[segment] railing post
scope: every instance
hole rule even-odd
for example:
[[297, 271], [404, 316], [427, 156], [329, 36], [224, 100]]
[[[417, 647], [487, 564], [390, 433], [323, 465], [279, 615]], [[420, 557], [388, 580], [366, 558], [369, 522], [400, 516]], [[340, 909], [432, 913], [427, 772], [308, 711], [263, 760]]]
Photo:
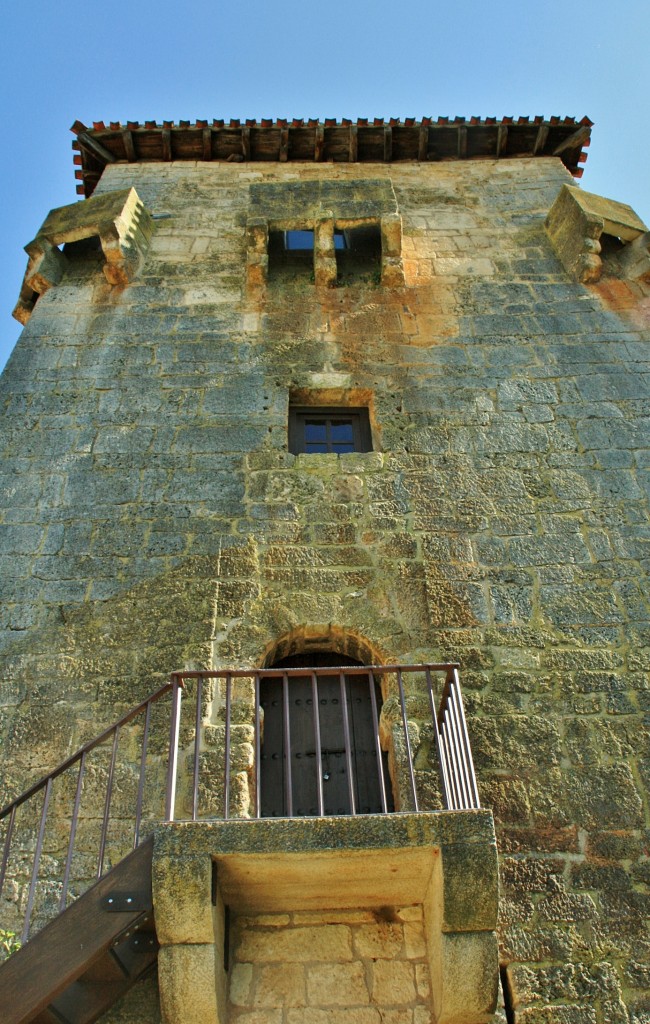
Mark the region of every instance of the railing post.
[[254, 675], [255, 682], [254, 687], [255, 713], [254, 738], [255, 776], [255, 817], [259, 819], [261, 816], [261, 709], [260, 676], [257, 670]]
[[405, 742], [408, 765], [409, 780], [413, 802], [413, 810], [418, 813], [419, 807], [416, 785], [415, 780], [412, 751], [409, 734], [404, 691], [401, 668], [397, 668], [397, 675], [398, 686], [400, 698], [401, 713]]
[[476, 809], [480, 809], [480, 803], [471, 748], [465, 715], [458, 670], [453, 669], [453, 682], [456, 698], [457, 711], [461, 733], [463, 750], [467, 773], [467, 782], [470, 799], [470, 806]]
[[354, 780], [353, 773], [354, 771], [352, 758], [351, 741], [347, 700], [348, 686], [347, 688], [345, 674], [341, 672], [339, 675], [342, 710], [345, 754], [348, 777], [348, 790], [350, 802], [350, 814], [355, 816], [357, 812], [356, 807]]
[[319, 816], [324, 816], [324, 799], [323, 778], [321, 737], [320, 726], [320, 716], [318, 700], [318, 685], [316, 672], [311, 672], [311, 681], [313, 718], [315, 745], [317, 794], [318, 812]]
[[24, 922], [20, 940], [22, 946], [28, 940], [37, 882], [44, 839], [47, 815], [52, 788], [52, 778], [49, 777], [45, 789], [38, 836], [35, 852]]
[[171, 679], [172, 685], [172, 701], [170, 719], [170, 730], [168, 764], [165, 810], [165, 820], [172, 823], [175, 819], [175, 805], [176, 785], [180, 723], [182, 687], [182, 682], [178, 674], [173, 674]]
[[232, 679], [231, 673], [229, 671], [226, 675], [225, 740], [224, 763], [224, 819], [228, 821], [229, 815], [230, 789], [230, 771], [231, 749], [231, 701]]
[[200, 753], [202, 710], [202, 698], [203, 676], [199, 675], [197, 683], [195, 719], [195, 736], [193, 766], [192, 801], [192, 820], [196, 822], [198, 815], [199, 768], [200, 760]]
[[72, 817], [70, 828], [70, 833], [59, 910], [62, 911], [66, 908], [69, 879], [71, 869], [75, 837], [82, 792], [85, 767], [86, 751], [83, 751], [80, 761]]
[[425, 670], [427, 682], [428, 695], [434, 729], [435, 744], [438, 760], [439, 777], [441, 786], [443, 801], [445, 809], [451, 809], [451, 797], [448, 778], [446, 758], [446, 754], [442, 747], [440, 733], [438, 723], [438, 715], [434, 700], [433, 689], [433, 684], [430, 668], [427, 666]]

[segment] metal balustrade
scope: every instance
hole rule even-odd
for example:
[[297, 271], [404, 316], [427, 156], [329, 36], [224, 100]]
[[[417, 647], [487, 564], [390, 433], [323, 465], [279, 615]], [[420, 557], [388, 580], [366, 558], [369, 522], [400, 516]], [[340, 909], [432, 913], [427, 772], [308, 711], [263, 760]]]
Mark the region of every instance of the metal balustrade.
[[[0, 906], [20, 908], [23, 923], [8, 922], [26, 942], [32, 930], [60, 911], [143, 840], [157, 822], [283, 816], [469, 810], [480, 806], [456, 664], [430, 664], [191, 671], [173, 674], [169, 682], [0, 811]], [[419, 779], [424, 775], [438, 779], [439, 806], [431, 807], [430, 789], [423, 800]], [[334, 762], [341, 777], [338, 782], [340, 807], [328, 806]], [[281, 794], [268, 795], [281, 778]], [[302, 730], [303, 749], [296, 749], [298, 731]]]

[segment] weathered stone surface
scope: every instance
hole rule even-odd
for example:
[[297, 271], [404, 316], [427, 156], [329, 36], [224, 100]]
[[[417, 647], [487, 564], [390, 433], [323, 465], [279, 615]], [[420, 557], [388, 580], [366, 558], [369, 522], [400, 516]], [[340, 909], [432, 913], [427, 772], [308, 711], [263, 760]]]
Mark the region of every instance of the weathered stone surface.
[[[146, 257], [126, 289], [107, 289], [100, 252], [69, 245], [63, 277], [54, 254], [34, 268], [39, 300], [0, 384], [3, 411], [0, 640], [3, 652], [0, 740], [11, 758], [0, 785], [7, 800], [184, 666], [252, 665], [314, 646], [374, 662], [459, 659], [482, 802], [494, 809], [504, 861], [500, 957], [530, 972], [519, 992], [518, 1017], [610, 1023], [624, 1018], [620, 1000], [641, 1020], [647, 886], [648, 712], [648, 416], [645, 235], [608, 254], [602, 214], [578, 237], [602, 244], [603, 278], [588, 288], [569, 279], [554, 255], [542, 222], [568, 177], [557, 159], [546, 159], [385, 165], [293, 164], [114, 164], [98, 185], [97, 199], [135, 187], [157, 222]], [[265, 286], [266, 222], [309, 215], [331, 224], [338, 218], [381, 220], [386, 271], [400, 248], [404, 278], [320, 288], [309, 278]], [[296, 393], [333, 401], [355, 390], [370, 404], [375, 452], [334, 456], [290, 455], [286, 447], [286, 406]], [[230, 1009], [234, 1024], [358, 1021], [379, 1024], [375, 1004], [344, 1008], [253, 1006], [257, 965]], [[223, 814], [223, 693], [206, 696], [200, 815]], [[373, 945], [388, 965], [406, 958], [422, 969], [419, 925], [404, 919], [404, 945], [378, 937], [368, 919], [331, 922], [350, 931], [350, 955], [370, 966]], [[126, 729], [108, 860], [128, 850], [142, 730], [135, 723]], [[395, 846], [412, 867], [405, 836], [432, 843], [416, 816], [398, 815], [391, 824], [351, 823], [344, 839], [352, 851]], [[433, 738], [425, 723], [426, 702], [409, 698], [418, 785], [427, 808], [441, 806]], [[145, 826], [161, 817], [169, 730], [162, 711], [154, 715]], [[237, 814], [251, 813], [251, 724], [241, 701], [231, 796]], [[298, 854], [292, 828], [240, 821], [240, 847]], [[472, 900], [448, 876], [445, 914], [492, 921], [494, 891]], [[182, 718], [177, 812], [190, 814], [195, 722]], [[83, 810], [75, 881], [90, 878], [100, 815]], [[421, 1024], [429, 1008], [418, 987], [416, 1003], [381, 1008], [384, 1024]], [[2, 911], [8, 921], [25, 901], [30, 872], [22, 859]], [[65, 835], [48, 829], [45, 865], [53, 871], [65, 858]], [[106, 751], [89, 769], [87, 795], [97, 805], [107, 770]], [[561, 973], [569, 963], [607, 977], [603, 991]], [[468, 840], [440, 813], [439, 849]], [[75, 779], [65, 779], [52, 799], [58, 816], [74, 797]], [[315, 828], [316, 843], [335, 853], [336, 830], [326, 821]], [[394, 772], [402, 753], [398, 719], [388, 736]], [[44, 884], [38, 921], [56, 900]], [[403, 773], [393, 781], [400, 800], [409, 797]], [[364, 872], [355, 880], [368, 893], [375, 878]], [[34, 826], [25, 823], [24, 842], [34, 848]]]

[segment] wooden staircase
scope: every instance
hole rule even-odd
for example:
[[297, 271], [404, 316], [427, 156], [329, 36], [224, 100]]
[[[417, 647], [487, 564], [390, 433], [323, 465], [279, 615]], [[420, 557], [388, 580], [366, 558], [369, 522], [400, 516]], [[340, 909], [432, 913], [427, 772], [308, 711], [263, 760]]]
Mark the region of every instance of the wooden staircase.
[[153, 913], [151, 870], [153, 838], [149, 837], [138, 847], [0, 966], [0, 1020], [6, 1024], [92, 1024], [139, 980], [156, 962], [158, 946]]

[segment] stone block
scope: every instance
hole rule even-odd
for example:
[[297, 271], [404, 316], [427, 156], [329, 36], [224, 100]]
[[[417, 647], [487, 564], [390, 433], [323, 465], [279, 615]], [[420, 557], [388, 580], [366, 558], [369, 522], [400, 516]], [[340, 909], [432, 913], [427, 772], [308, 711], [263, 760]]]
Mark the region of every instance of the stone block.
[[133, 187], [90, 197], [85, 201], [54, 209], [48, 215], [34, 239], [24, 248], [30, 257], [14, 316], [26, 324], [37, 297], [61, 280], [66, 266], [65, 256], [57, 250], [59, 245], [99, 236], [105, 260], [103, 271], [109, 284], [124, 286], [130, 282], [141, 265], [153, 232], [153, 220]]
[[302, 965], [289, 963], [264, 964], [257, 972], [253, 998], [253, 1006], [257, 1008], [292, 1007], [302, 1007], [306, 1006], [305, 972]]
[[215, 946], [208, 944], [162, 946], [158, 954], [158, 973], [163, 1024], [226, 1024], [225, 1006], [218, 1005], [215, 981]]
[[569, 274], [575, 279], [584, 283], [596, 281], [600, 278], [603, 268], [600, 239], [602, 233], [630, 242], [647, 232], [647, 227], [629, 206], [597, 195], [585, 192], [574, 186], [564, 185], [549, 212], [545, 223], [546, 231], [557, 254]]
[[489, 1021], [496, 1007], [498, 984], [498, 944], [495, 932], [442, 935], [441, 952], [442, 974], [441, 978], [440, 1007], [437, 1024], [482, 1024]]
[[211, 902], [212, 870], [212, 860], [205, 854], [180, 856], [176, 857], [154, 855], [152, 877], [158, 941], [163, 945], [174, 943], [214, 943], [213, 915]]
[[412, 963], [400, 961], [377, 960], [372, 966], [372, 985], [371, 990], [373, 1002], [385, 1006], [413, 1003], [417, 998], [414, 967]]
[[239, 960], [259, 963], [281, 961], [286, 963], [318, 960], [347, 961], [352, 959], [351, 941], [349, 928], [337, 925], [323, 927], [301, 927], [279, 932], [247, 930], [244, 934], [237, 954]]
[[346, 1007], [368, 1004], [370, 999], [366, 983], [363, 965], [358, 962], [347, 964], [338, 964], [326, 963], [311, 965], [307, 970], [307, 986], [308, 1004], [319, 1007]]

